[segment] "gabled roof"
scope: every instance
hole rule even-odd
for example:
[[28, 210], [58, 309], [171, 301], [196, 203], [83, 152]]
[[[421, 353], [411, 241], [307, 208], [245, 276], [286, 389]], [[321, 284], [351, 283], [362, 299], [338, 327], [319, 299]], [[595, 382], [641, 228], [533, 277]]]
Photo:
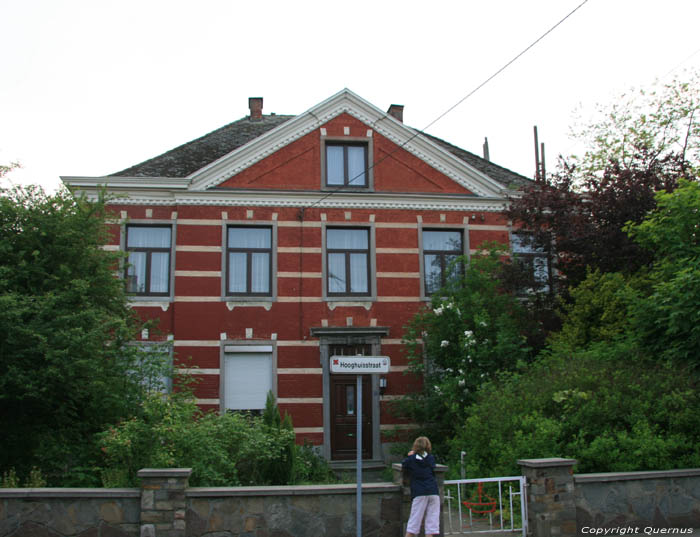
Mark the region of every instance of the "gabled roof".
[[253, 120], [248, 116], [224, 126], [197, 139], [170, 150], [163, 154], [111, 175], [116, 176], [139, 177], [186, 177], [209, 164], [294, 117], [290, 115], [273, 115], [263, 115], [261, 119]]
[[349, 90], [344, 89], [298, 116], [267, 114], [256, 120], [248, 116], [146, 161], [106, 177], [96, 178], [64, 177], [68, 185], [83, 186], [102, 184], [149, 188], [171, 188], [184, 189], [192, 193], [210, 191], [225, 181], [294, 141], [320, 128], [334, 118], [342, 114], [349, 114], [366, 124], [369, 128], [430, 165], [482, 199], [503, 199], [504, 190], [517, 188], [531, 181], [525, 177], [494, 164], [476, 155], [440, 139], [409, 127]]

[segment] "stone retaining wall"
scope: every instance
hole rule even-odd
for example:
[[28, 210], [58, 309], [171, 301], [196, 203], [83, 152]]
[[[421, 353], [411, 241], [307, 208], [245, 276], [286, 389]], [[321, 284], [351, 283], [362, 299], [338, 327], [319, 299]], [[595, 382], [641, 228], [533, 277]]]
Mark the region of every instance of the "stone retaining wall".
[[[356, 533], [355, 527], [356, 485], [336, 485], [287, 487], [247, 487], [218, 489], [212, 488], [192, 488], [187, 490], [186, 537], [198, 537], [213, 535], [220, 537], [354, 537]], [[400, 514], [401, 502], [401, 487], [388, 483], [363, 485], [362, 497], [363, 527], [363, 537], [399, 537], [402, 531]]]
[[0, 537], [140, 537], [140, 511], [141, 489], [37, 489], [0, 489]]
[[685, 528], [700, 527], [700, 469], [686, 470], [593, 474], [580, 474], [574, 475], [577, 522], [579, 529], [587, 527], [612, 528], [624, 526], [666, 528]]

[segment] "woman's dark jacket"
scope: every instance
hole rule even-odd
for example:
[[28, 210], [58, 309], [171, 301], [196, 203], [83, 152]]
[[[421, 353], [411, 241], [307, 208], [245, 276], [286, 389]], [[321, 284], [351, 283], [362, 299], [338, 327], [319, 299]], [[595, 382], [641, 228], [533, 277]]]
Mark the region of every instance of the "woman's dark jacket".
[[402, 462], [402, 468], [409, 472], [412, 499], [418, 496], [439, 495], [437, 481], [434, 474], [434, 470], [436, 463], [434, 457], [430, 454], [423, 453], [422, 455], [415, 453], [405, 458]]

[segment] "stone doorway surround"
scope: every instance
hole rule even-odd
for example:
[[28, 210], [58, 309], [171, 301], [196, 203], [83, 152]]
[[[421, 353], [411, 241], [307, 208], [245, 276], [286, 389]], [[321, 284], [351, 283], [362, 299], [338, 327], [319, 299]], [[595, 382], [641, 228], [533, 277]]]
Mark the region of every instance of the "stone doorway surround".
[[[381, 339], [389, 335], [389, 327], [316, 327], [311, 329], [311, 336], [319, 338], [320, 360], [323, 377], [322, 381], [323, 391], [323, 424], [324, 436], [322, 450], [322, 455], [332, 463], [330, 434], [331, 426], [331, 397], [330, 366], [329, 362], [331, 345], [370, 345], [372, 354], [376, 356], [381, 355]], [[380, 407], [379, 384], [377, 375], [373, 375], [371, 383], [372, 427], [372, 437], [371, 460], [376, 461], [382, 460], [381, 438], [380, 431]]]

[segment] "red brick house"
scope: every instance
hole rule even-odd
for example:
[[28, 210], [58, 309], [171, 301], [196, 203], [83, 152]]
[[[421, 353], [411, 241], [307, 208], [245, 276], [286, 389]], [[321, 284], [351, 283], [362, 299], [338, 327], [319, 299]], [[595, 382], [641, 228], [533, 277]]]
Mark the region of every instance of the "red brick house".
[[381, 432], [403, 424], [388, 411], [388, 403], [404, 394], [416, 380], [404, 374], [408, 364], [402, 350], [403, 327], [446, 277], [446, 264], [453, 256], [467, 254], [486, 239], [509, 243], [510, 227], [503, 213], [505, 191], [522, 185], [527, 179], [457, 147], [402, 124], [403, 107], [392, 105], [387, 114], [346, 89], [297, 116], [262, 114], [262, 98], [249, 99], [250, 115], [150, 160], [106, 177], [62, 177], [71, 189], [92, 192], [100, 185], [125, 196], [113, 204], [119, 218], [109, 248], [127, 250], [130, 265], [125, 275], [134, 308], [145, 318], [157, 318], [163, 337], [143, 333], [143, 340], [170, 338], [179, 364], [187, 357], [196, 369], [198, 403], [205, 409], [262, 409], [268, 389], [275, 393], [280, 410], [291, 413], [298, 440], [310, 439], [329, 460], [355, 459], [355, 378], [330, 374], [329, 357], [336, 354], [388, 355], [391, 359], [391, 373], [381, 378], [367, 376], [363, 390], [364, 458], [377, 461], [384, 458]]

